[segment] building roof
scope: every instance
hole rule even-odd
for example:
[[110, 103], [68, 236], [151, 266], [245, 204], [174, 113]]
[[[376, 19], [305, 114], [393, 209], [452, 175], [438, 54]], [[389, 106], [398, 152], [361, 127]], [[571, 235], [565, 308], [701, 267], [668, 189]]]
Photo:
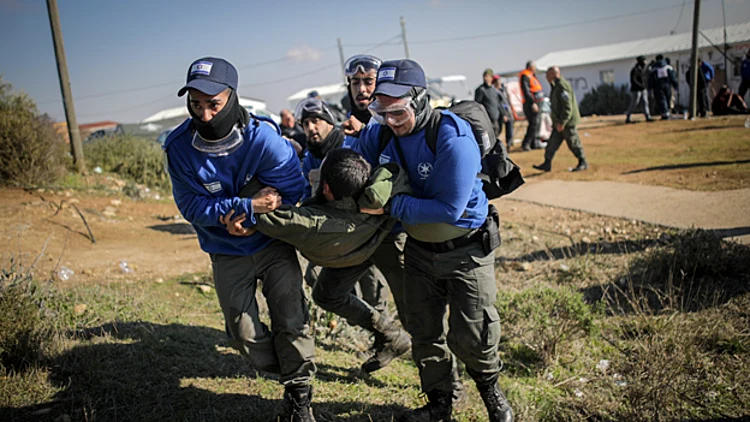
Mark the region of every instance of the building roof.
[[[666, 54], [691, 50], [692, 41], [692, 33], [686, 33], [678, 34], [586, 48], [568, 50], [550, 53], [537, 60], [537, 67], [542, 70], [551, 66], [568, 67], [633, 58], [643, 55], [649, 57], [659, 54]], [[729, 45], [746, 42], [750, 42], [750, 22], [726, 26], [727, 41]], [[715, 46], [722, 46], [724, 42], [724, 27], [700, 30]], [[709, 47], [711, 44], [699, 32], [699, 48]]]
[[[140, 123], [149, 123], [178, 118], [186, 118], [189, 114], [186, 104], [184, 106], [166, 109], [156, 113], [142, 120]], [[266, 103], [261, 100], [240, 97], [239, 100], [240, 105], [250, 109], [265, 109]]]

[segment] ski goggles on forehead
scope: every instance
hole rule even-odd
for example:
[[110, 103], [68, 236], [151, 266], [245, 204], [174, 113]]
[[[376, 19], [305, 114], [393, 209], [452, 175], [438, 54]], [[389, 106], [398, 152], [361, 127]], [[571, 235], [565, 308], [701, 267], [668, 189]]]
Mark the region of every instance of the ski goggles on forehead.
[[330, 117], [331, 121], [335, 121], [329, 109], [320, 99], [314, 98], [307, 98], [298, 103], [294, 113], [295, 119], [301, 123], [307, 115], [320, 115], [322, 114]]
[[351, 77], [358, 72], [368, 73], [369, 71], [373, 71], [377, 72], [382, 62], [381, 60], [376, 57], [369, 55], [356, 55], [347, 60], [344, 66], [344, 72], [347, 77]]
[[368, 109], [373, 116], [373, 117], [379, 124], [397, 126], [405, 122], [415, 115], [414, 111], [411, 105], [412, 97], [404, 97], [386, 106], [382, 104], [377, 100], [373, 101], [368, 107]]

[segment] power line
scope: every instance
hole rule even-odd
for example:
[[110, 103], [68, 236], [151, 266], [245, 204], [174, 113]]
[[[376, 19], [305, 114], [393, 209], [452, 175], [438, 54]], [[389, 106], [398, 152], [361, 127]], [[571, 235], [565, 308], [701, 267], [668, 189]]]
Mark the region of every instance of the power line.
[[[76, 101], [97, 98], [119, 94], [135, 92], [168, 86], [173, 86], [182, 83], [185, 79], [176, 79], [169, 81], [155, 84], [147, 86], [110, 91], [100, 93], [81, 96], [75, 98]], [[242, 70], [260, 67], [270, 64], [293, 60], [293, 58], [288, 56], [282, 57], [265, 61], [237, 67], [238, 70]], [[59, 100], [48, 100], [37, 102], [39, 105], [59, 102]], [[327, 48], [319, 51], [326, 51], [331, 50], [331, 48]]]
[[681, 21], [681, 20], [683, 13], [686, 0], [683, 0], [681, 9], [679, 14], [678, 19], [672, 31], [670, 31], [670, 35], [675, 34], [678, 26]]
[[561, 24], [549, 25], [526, 29], [506, 31], [494, 33], [480, 34], [456, 37], [416, 41], [410, 41], [411, 44], [426, 44], [468, 40], [518, 34], [530, 32], [541, 31], [598, 22], [646, 14], [664, 10], [672, 9], [681, 6], [677, 5], [662, 7], [624, 14], [604, 17]]

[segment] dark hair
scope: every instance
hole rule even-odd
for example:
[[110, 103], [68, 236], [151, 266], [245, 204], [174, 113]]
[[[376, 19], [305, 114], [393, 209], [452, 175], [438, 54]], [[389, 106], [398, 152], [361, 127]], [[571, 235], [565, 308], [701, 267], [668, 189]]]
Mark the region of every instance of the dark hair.
[[658, 61], [665, 59], [663, 58], [665, 57], [661, 54], [659, 54], [654, 58]]
[[348, 197], [358, 197], [364, 188], [369, 178], [371, 167], [364, 157], [355, 151], [347, 148], [332, 149], [327, 155], [321, 167], [320, 180], [320, 185], [322, 189], [323, 183], [327, 183], [334, 198], [338, 200]]

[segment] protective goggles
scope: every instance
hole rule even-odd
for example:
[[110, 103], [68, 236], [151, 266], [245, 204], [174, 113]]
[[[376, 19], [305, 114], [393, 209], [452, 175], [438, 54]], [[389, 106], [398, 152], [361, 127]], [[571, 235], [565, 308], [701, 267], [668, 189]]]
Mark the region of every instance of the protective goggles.
[[416, 115], [411, 105], [412, 99], [411, 97], [405, 97], [387, 106], [382, 105], [378, 100], [373, 101], [368, 107], [368, 109], [378, 123], [384, 125], [399, 126]]
[[201, 137], [197, 130], [194, 132], [192, 140], [192, 146], [199, 151], [214, 157], [219, 157], [228, 155], [237, 150], [242, 144], [244, 140], [244, 137], [240, 126], [235, 126], [226, 136], [218, 140], [207, 140]]
[[347, 60], [344, 66], [344, 72], [347, 77], [351, 77], [358, 72], [368, 73], [369, 71], [373, 70], [377, 72], [382, 62], [381, 60], [376, 57], [369, 55], [355, 55]]
[[294, 115], [296, 120], [302, 123], [305, 118], [311, 115], [316, 116], [323, 115], [329, 117], [331, 122], [336, 122], [332, 114], [324, 102], [316, 98], [306, 98], [297, 104]]

